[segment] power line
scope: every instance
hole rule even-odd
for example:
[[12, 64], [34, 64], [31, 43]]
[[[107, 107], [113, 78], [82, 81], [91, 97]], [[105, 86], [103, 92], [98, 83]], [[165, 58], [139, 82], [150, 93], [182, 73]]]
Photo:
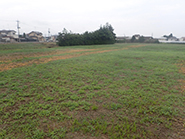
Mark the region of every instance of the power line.
[[42, 25], [35, 25], [26, 23], [21, 21], [21, 24], [23, 24], [30, 27], [35, 28], [47, 28]]
[[[26, 22], [22, 22], [21, 20], [21, 25], [25, 26], [25, 25], [35, 30], [42, 28], [42, 29], [47, 28], [41, 25], [34, 25]], [[20, 21], [18, 20], [16, 20], [17, 26], [18, 37], [18, 41], [20, 41], [20, 38], [19, 37], [21, 32], [19, 31], [21, 31], [20, 28]], [[7, 23], [8, 29], [9, 28], [9, 24], [8, 23], [10, 23], [14, 22], [15, 24], [15, 20], [6, 20], [0, 19], [0, 21]], [[49, 27], [48, 29], [47, 33], [48, 31], [48, 36], [52, 35], [51, 34], [50, 29]], [[21, 26], [22, 30], [23, 29], [26, 28]]]

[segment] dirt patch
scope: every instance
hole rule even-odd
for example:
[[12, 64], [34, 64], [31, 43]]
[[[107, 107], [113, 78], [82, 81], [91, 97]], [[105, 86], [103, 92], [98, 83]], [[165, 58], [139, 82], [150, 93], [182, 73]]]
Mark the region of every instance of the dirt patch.
[[6, 55], [1, 56], [0, 58], [0, 62], [4, 62], [4, 63], [13, 61], [14, 60], [19, 60], [24, 58], [37, 57], [47, 56], [54, 55], [58, 55], [68, 53], [73, 53], [87, 51], [92, 51], [96, 49], [81, 49], [77, 50], [73, 49], [71, 50], [59, 50], [55, 51], [43, 52], [31, 53], [27, 54], [19, 53], [14, 53]]
[[131, 45], [133, 46], [129, 46], [129, 48], [136, 48], [144, 46], [147, 46], [145, 45]]
[[[86, 55], [102, 53], [108, 52], [115, 51], [125, 50], [131, 48], [135, 48], [144, 46], [146, 45], [133, 45], [135, 46], [130, 46], [126, 48], [118, 49], [101, 50], [99, 49], [81, 49], [77, 50], [71, 49], [73, 50], [58, 51], [43, 53], [25, 54], [20, 55], [18, 54], [13, 54], [8, 56], [4, 56], [0, 57], [0, 62], [8, 62], [10, 63], [6, 63], [0, 64], [1, 68], [0, 67], [0, 72], [8, 70], [19, 67], [28, 66], [34, 64], [48, 63], [48, 62], [57, 60], [73, 58], [74, 57], [84, 56]], [[78, 52], [83, 52], [85, 53], [77, 54], [73, 54], [62, 56], [55, 56], [47, 58], [43, 58], [30, 60], [25, 62], [10, 62], [13, 60], [21, 59], [31, 57], [36, 57], [49, 56], [62, 54], [69, 53], [76, 53]], [[85, 52], [87, 51], [93, 51], [91, 52]], [[99, 51], [94, 51], [94, 50], [98, 50]]]

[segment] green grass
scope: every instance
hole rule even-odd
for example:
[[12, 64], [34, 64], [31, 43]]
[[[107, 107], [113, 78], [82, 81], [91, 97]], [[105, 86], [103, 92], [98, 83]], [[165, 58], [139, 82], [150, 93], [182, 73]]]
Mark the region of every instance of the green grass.
[[[60, 138], [88, 138], [92, 137], [97, 138], [117, 138], [138, 139], [149, 138], [153, 139], [158, 138], [167, 138], [172, 137], [181, 138], [185, 137], [185, 108], [185, 92], [181, 92], [181, 85], [180, 80], [185, 80], [185, 76], [179, 72], [180, 68], [176, 65], [185, 59], [185, 45], [155, 44], [146, 44], [146, 46], [124, 50], [114, 51], [103, 53], [87, 55], [68, 59], [53, 61], [43, 64], [36, 65], [36, 64], [26, 67], [22, 67], [0, 72], [0, 138], [34, 139], [49, 138], [55, 139]], [[5, 46], [0, 44], [1, 54], [17, 52], [24, 53], [28, 51], [36, 52], [47, 51], [47, 48], [41, 44], [30, 44], [24, 49], [21, 44], [11, 45], [12, 51], [2, 48]], [[64, 50], [69, 49], [119, 49], [138, 44], [117, 44], [113, 45], [85, 46], [77, 46], [61, 48], [52, 48], [48, 51]]]

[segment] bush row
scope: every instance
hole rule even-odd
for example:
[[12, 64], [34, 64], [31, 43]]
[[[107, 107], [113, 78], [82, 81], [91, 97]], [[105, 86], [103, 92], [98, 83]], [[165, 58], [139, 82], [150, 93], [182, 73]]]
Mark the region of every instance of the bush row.
[[111, 44], [115, 43], [115, 35], [113, 31], [114, 31], [113, 27], [110, 24], [106, 23], [106, 25], [99, 27], [101, 28], [93, 32], [90, 32], [86, 31], [85, 33], [81, 34], [69, 32], [64, 28], [65, 29], [61, 32], [63, 33], [59, 33], [58, 40], [58, 45], [61, 46], [65, 46], [82, 45], [89, 45], [106, 44]]

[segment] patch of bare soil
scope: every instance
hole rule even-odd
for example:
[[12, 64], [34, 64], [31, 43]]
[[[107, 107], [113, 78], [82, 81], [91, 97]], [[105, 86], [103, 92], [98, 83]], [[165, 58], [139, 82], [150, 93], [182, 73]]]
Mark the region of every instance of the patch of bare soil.
[[[0, 57], [0, 62], [8, 62], [10, 63], [6, 63], [0, 64], [1, 68], [0, 67], [0, 72], [8, 70], [19, 67], [28, 66], [33, 64], [37, 64], [46, 63], [52, 61], [64, 59], [68, 59], [70, 58], [82, 56], [87, 55], [101, 53], [109, 52], [114, 51], [125, 50], [131, 48], [135, 48], [144, 46], [146, 45], [133, 45], [135, 46], [130, 46], [126, 48], [118, 49], [101, 50], [97, 49], [80, 49], [78, 50], [74, 49], [63, 51], [57, 51], [45, 53], [39, 53], [29, 54], [25, 54], [19, 55], [21, 54], [15, 54], [15, 53], [11, 55], [5, 56]], [[22, 59], [24, 58], [33, 57], [37, 57], [57, 55], [61, 54], [70, 53], [76, 53], [78, 52], [83, 52], [85, 53], [77, 54], [73, 54], [62, 56], [55, 56], [47, 58], [34, 59], [26, 62], [12, 62], [12, 60]], [[91, 52], [85, 52], [87, 51], [93, 51]], [[99, 51], [94, 51], [94, 50], [98, 50]]]
[[24, 58], [37, 57], [48, 56], [52, 55], [56, 55], [68, 53], [73, 53], [87, 51], [91, 51], [96, 49], [71, 49], [69, 50], [61, 50], [53, 51], [45, 52], [31, 53], [27, 54], [21, 53], [13, 53], [6, 55], [0, 56], [0, 62], [5, 62], [3, 63], [7, 62], [11, 62], [13, 60], [19, 60]]

